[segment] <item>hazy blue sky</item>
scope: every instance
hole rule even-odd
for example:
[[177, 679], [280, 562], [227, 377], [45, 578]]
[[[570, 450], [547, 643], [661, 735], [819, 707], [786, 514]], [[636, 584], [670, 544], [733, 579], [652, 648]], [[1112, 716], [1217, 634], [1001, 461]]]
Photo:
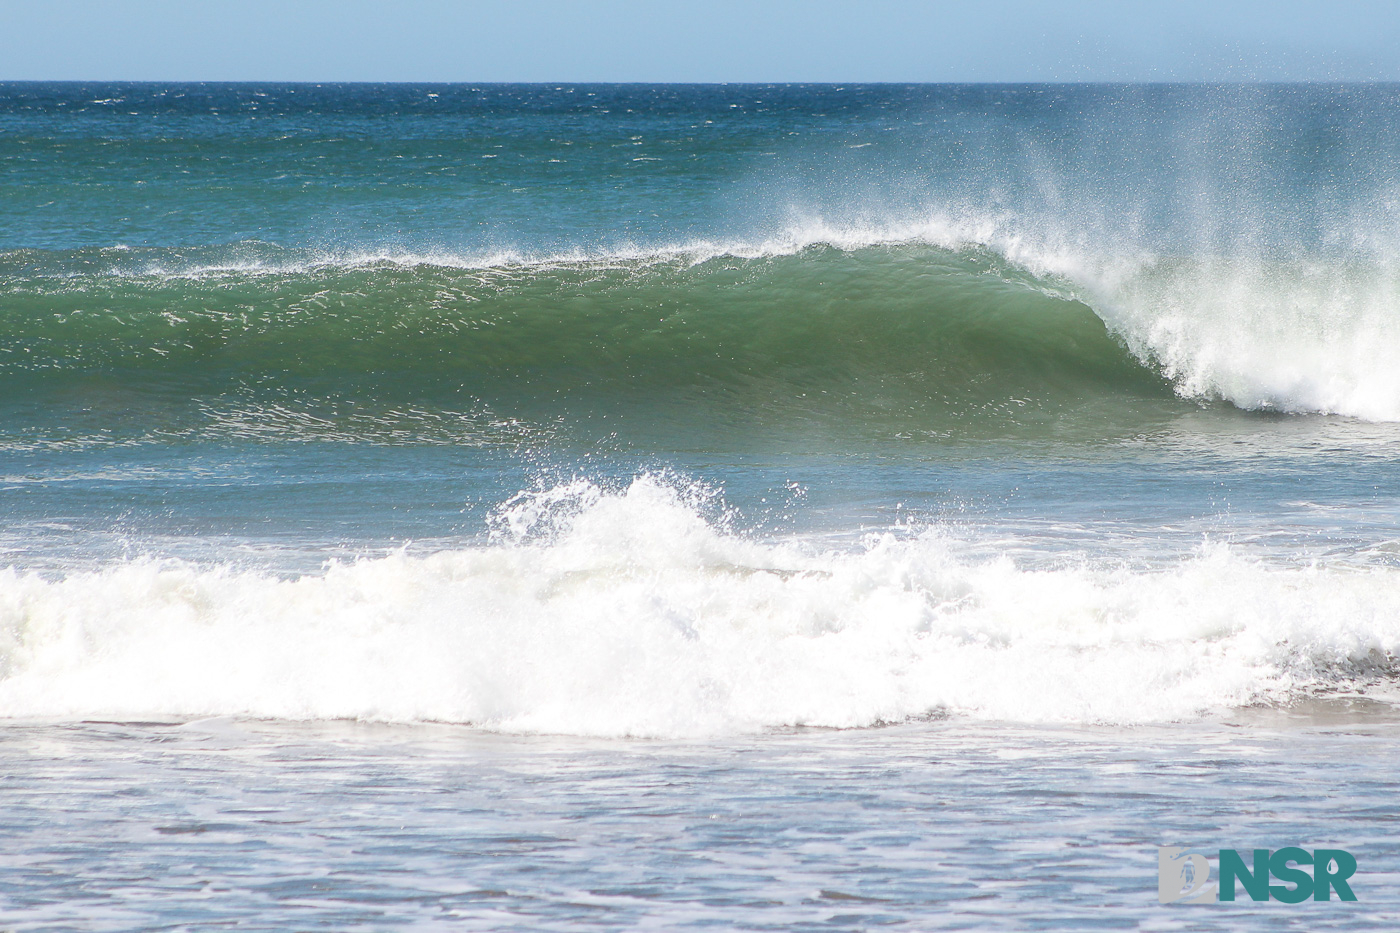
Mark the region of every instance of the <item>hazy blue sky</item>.
[[178, 0], [0, 0], [0, 79], [562, 81], [860, 81], [1219, 80], [1400, 80], [1400, 0], [1110, 2], [1106, 0], [945, 2], [814, 0], [595, 0], [499, 0], [493, 3], [439, 0]]

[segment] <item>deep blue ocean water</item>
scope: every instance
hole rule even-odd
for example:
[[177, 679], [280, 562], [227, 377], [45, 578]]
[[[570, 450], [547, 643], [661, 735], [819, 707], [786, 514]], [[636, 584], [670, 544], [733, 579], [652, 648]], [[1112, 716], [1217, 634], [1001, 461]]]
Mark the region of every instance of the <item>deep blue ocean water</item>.
[[[80, 85], [0, 83], [0, 796], [12, 849], [0, 909], [5, 929], [512, 927], [531, 928], [1381, 928], [1394, 917], [1393, 701], [1400, 620], [1400, 88], [1391, 85], [1207, 86]], [[1215, 909], [1156, 905], [1155, 846], [1335, 845], [1357, 853], [1366, 894], [1359, 904]]]

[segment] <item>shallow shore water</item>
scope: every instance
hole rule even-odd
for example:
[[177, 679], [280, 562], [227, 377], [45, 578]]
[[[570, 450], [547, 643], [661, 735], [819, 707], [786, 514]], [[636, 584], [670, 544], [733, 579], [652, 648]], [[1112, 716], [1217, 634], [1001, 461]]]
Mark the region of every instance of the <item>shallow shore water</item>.
[[[0, 926], [17, 931], [176, 929], [858, 930], [1102, 929], [1179, 930], [1379, 930], [1400, 922], [1400, 843], [1393, 832], [1400, 757], [1400, 719], [1339, 699], [1294, 711], [1244, 711], [1224, 721], [1133, 728], [1041, 727], [947, 721], [848, 731], [806, 730], [727, 740], [671, 741], [492, 735], [462, 727], [212, 720], [179, 723], [7, 723], [0, 731], [5, 848], [0, 855]], [[1359, 859], [1354, 903], [1162, 905], [1157, 902], [1157, 845], [1249, 848], [1269, 843], [1344, 847]]]

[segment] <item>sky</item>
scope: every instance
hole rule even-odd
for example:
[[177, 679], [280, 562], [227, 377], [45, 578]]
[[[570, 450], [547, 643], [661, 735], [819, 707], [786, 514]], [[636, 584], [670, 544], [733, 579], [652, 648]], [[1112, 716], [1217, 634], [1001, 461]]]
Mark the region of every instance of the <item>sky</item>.
[[1400, 80], [1400, 0], [1211, 0], [1116, 0], [924, 0], [689, 0], [456, 0], [0, 0], [0, 80], [496, 81], [793, 82], [1249, 81]]

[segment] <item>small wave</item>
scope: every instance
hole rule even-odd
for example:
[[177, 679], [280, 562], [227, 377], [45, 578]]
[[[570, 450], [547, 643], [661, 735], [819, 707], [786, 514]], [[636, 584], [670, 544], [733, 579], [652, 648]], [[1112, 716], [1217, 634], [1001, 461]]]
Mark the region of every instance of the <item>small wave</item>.
[[1034, 722], [1144, 722], [1188, 719], [1225, 708], [1360, 688], [1388, 675], [1400, 641], [1400, 591], [1394, 570], [1270, 569], [1216, 546], [1168, 571], [1086, 566], [1030, 571], [1006, 560], [961, 559], [957, 541], [937, 532], [874, 535], [854, 550], [825, 550], [800, 541], [759, 541], [732, 530], [713, 491], [655, 475], [610, 491], [584, 481], [523, 493], [498, 510], [492, 541], [424, 556], [406, 554], [331, 566], [324, 574], [291, 579], [176, 562], [128, 562], [51, 579], [11, 570], [0, 573], [0, 716], [108, 718], [234, 716], [461, 722], [509, 732], [668, 736], [725, 734], [792, 726], [857, 727], [934, 715]]

